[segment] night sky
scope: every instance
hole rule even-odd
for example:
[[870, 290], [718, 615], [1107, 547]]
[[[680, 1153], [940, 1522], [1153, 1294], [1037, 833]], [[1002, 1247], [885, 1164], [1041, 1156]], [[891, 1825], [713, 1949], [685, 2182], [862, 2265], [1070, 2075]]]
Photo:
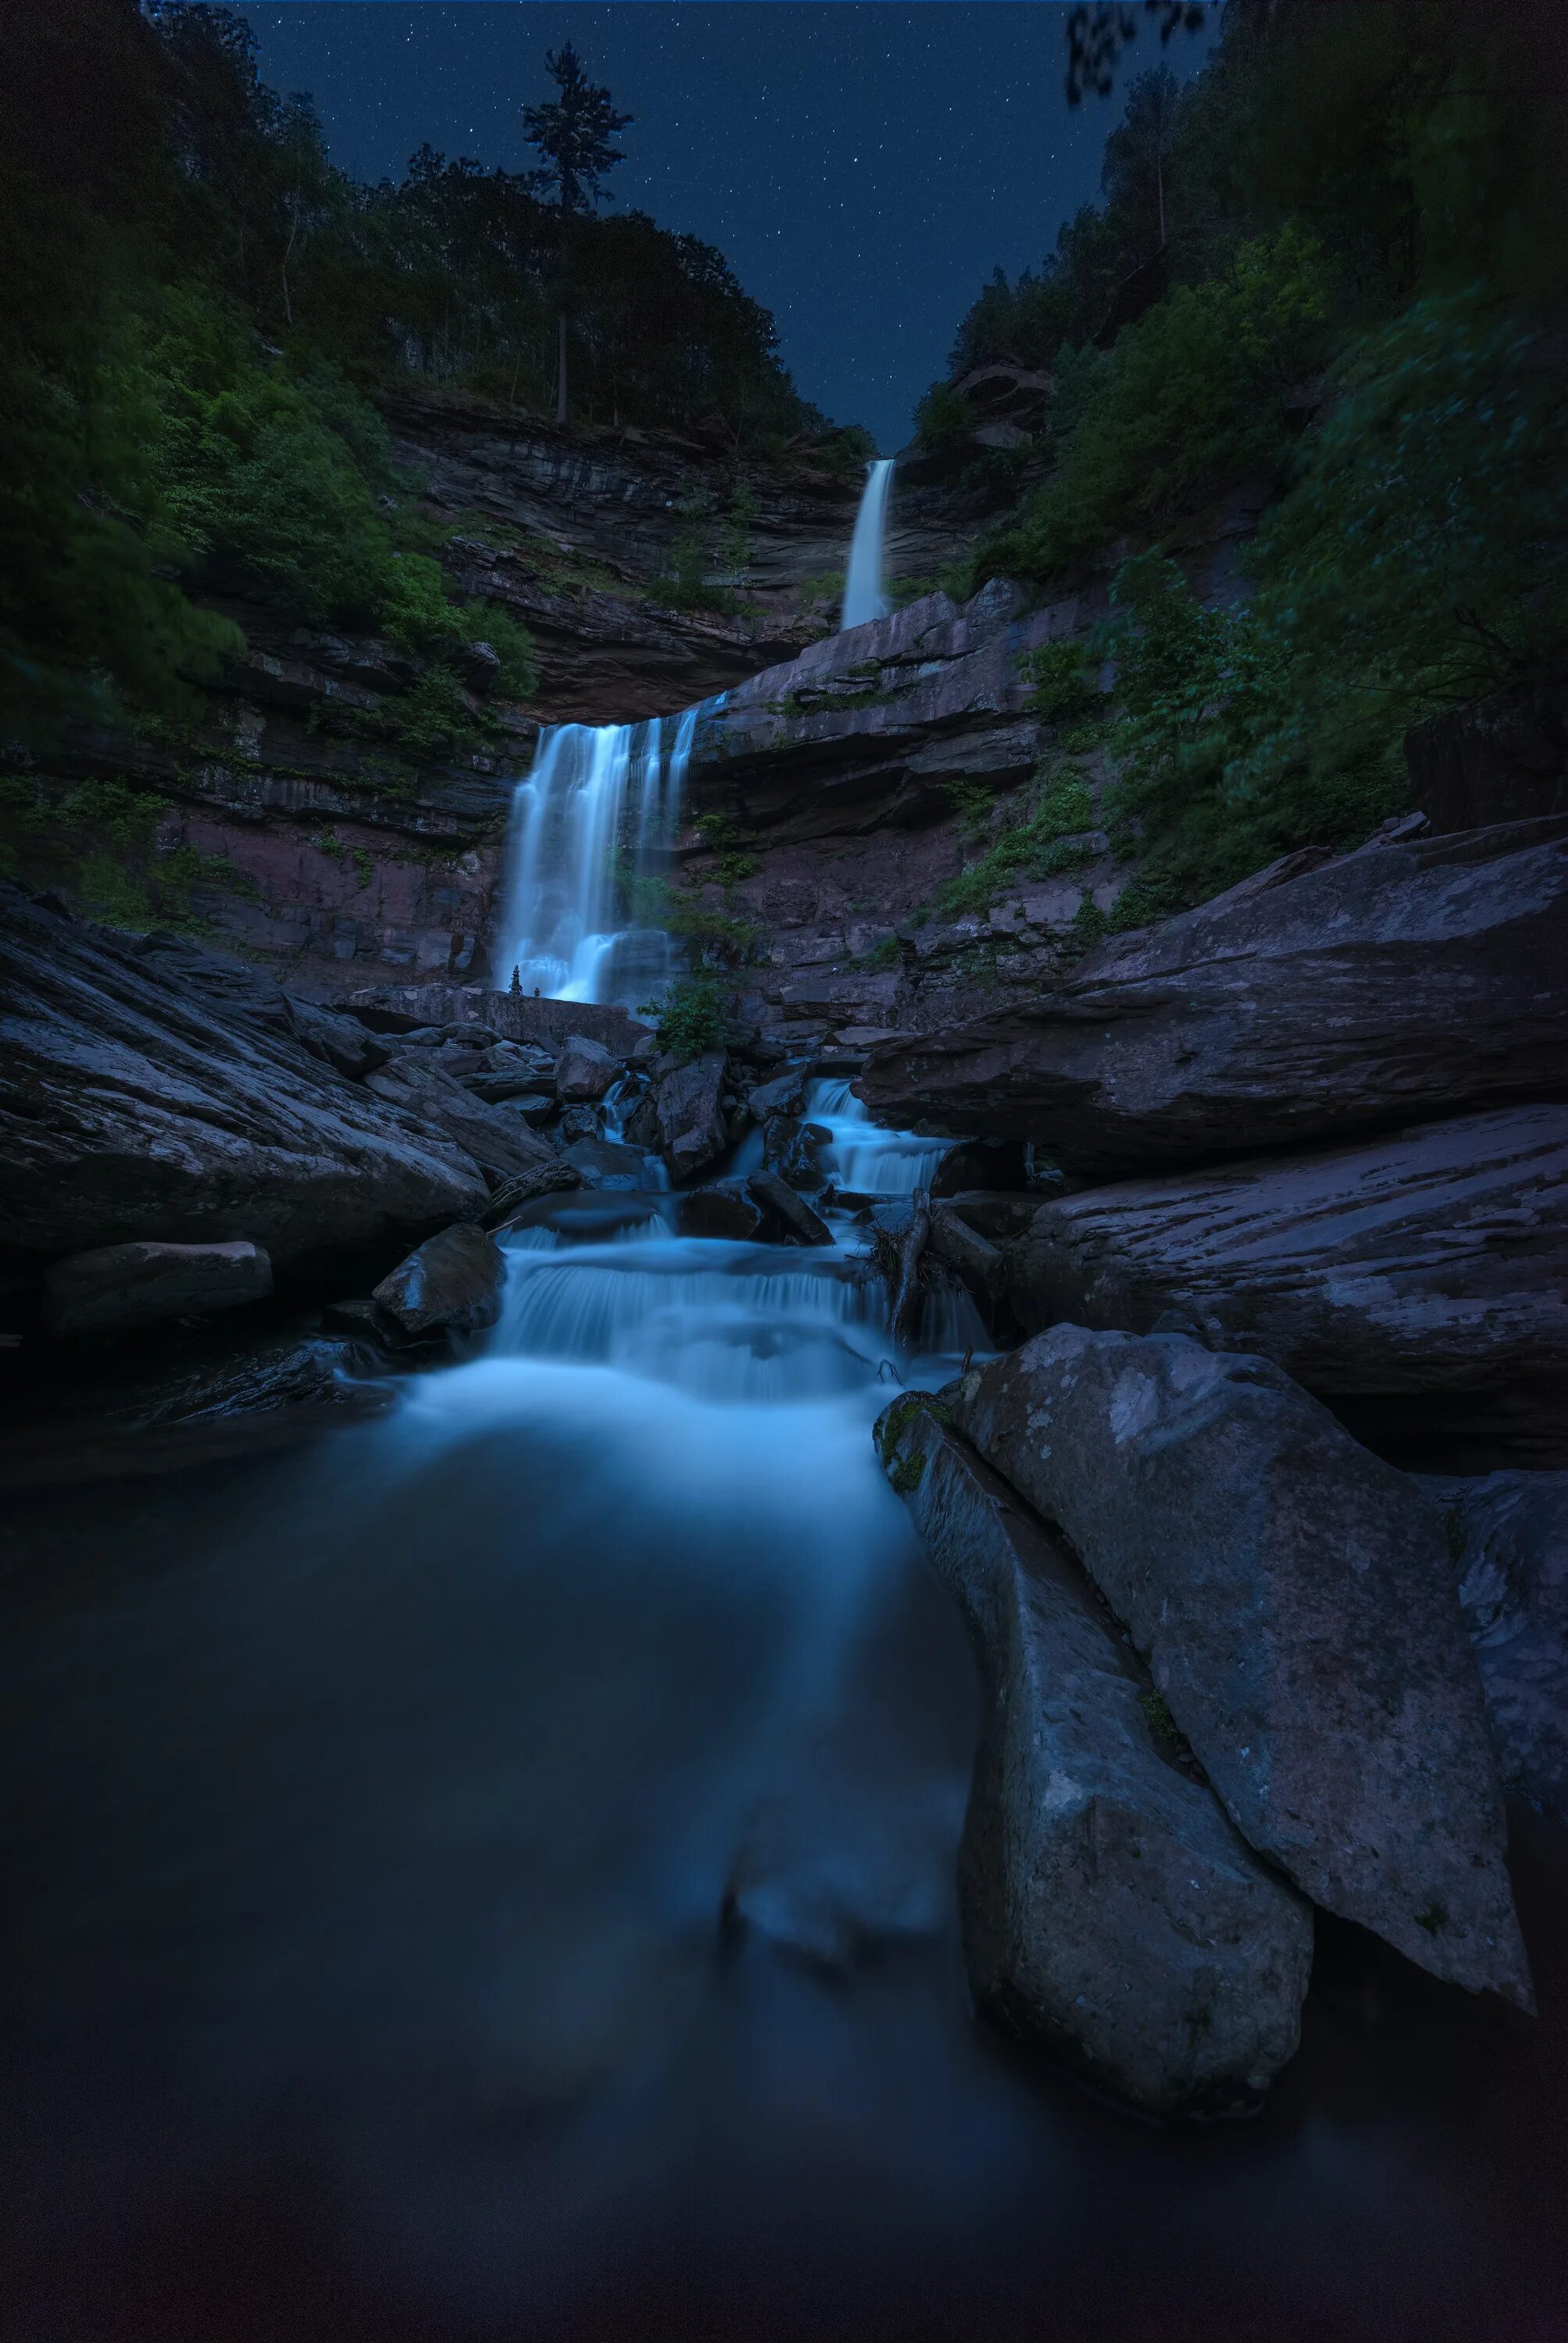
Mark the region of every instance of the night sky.
[[[553, 93], [543, 68], [545, 50], [573, 39], [588, 70], [636, 119], [623, 139], [628, 159], [610, 176], [614, 200], [719, 246], [749, 292], [773, 311], [796, 386], [838, 422], [861, 422], [890, 454], [910, 439], [914, 402], [945, 367], [958, 320], [996, 264], [1013, 273], [1051, 249], [1060, 222], [1098, 191], [1101, 147], [1132, 75], [1161, 56], [1157, 34], [1142, 25], [1113, 96], [1069, 110], [1063, 95], [1065, 6], [1050, 0], [931, 0], [908, 6], [879, 0], [745, 0], [690, 7], [677, 0], [290, 0], [246, 8], [266, 81], [314, 94], [335, 161], [361, 178], [398, 176], [419, 142], [516, 169], [529, 164], [518, 108]], [[1179, 35], [1163, 54], [1182, 76], [1196, 69], [1211, 41]]]

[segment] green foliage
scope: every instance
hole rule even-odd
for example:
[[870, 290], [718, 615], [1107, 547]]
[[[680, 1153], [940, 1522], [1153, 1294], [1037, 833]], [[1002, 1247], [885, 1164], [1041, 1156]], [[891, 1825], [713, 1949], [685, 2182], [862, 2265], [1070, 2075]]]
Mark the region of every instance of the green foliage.
[[859, 971], [870, 973], [890, 972], [900, 967], [902, 955], [900, 945], [897, 935], [890, 935], [881, 939], [856, 960], [851, 965]]
[[1077, 639], [1064, 639], [1048, 642], [1024, 656], [1019, 662], [1019, 674], [1030, 687], [1026, 705], [1033, 712], [1052, 722], [1068, 723], [1099, 710], [1101, 702], [1095, 673], [1091, 668], [1084, 644]]
[[205, 928], [192, 900], [198, 891], [251, 892], [225, 856], [204, 856], [189, 846], [164, 847], [157, 836], [166, 800], [109, 780], [66, 784], [49, 778], [0, 778], [0, 875], [58, 890], [77, 912], [109, 924], [144, 931], [156, 925], [199, 934]]
[[1034, 794], [1022, 819], [1004, 825], [986, 850], [937, 892], [937, 910], [950, 917], [967, 910], [984, 911], [1013, 880], [1040, 880], [1066, 873], [1091, 859], [1094, 847], [1084, 834], [1093, 829], [1093, 804], [1089, 786], [1074, 773], [1060, 770], [1046, 777]]
[[1066, 440], [1055, 477], [1025, 500], [1017, 523], [987, 548], [987, 563], [1025, 577], [1050, 578], [1128, 528], [1157, 529], [1191, 501], [1249, 472], [1278, 470], [1288, 447], [1284, 396], [1321, 359], [1327, 301], [1317, 247], [1308, 233], [1294, 226], [1242, 246], [1224, 277], [1195, 287], [1179, 287], [1121, 335], [1101, 367], [1097, 395]]
[[915, 413], [916, 435], [920, 446], [935, 454], [964, 445], [972, 437], [978, 418], [968, 398], [950, 386], [944, 383], [932, 386], [919, 402]]
[[660, 1001], [643, 1004], [638, 1013], [655, 1016], [660, 1050], [683, 1063], [726, 1044], [729, 1037], [730, 991], [712, 975], [699, 974], [676, 979]]
[[480, 749], [491, 736], [487, 720], [453, 669], [438, 663], [428, 668], [397, 701], [382, 710], [383, 719], [399, 751], [416, 761], [435, 760]]
[[698, 816], [692, 826], [704, 846], [716, 850], [723, 849], [730, 845], [736, 836], [737, 827], [734, 817], [728, 810], [719, 809]]
[[713, 879], [727, 891], [754, 876], [759, 867], [754, 856], [741, 852], [730, 851], [722, 856], [712, 872]]

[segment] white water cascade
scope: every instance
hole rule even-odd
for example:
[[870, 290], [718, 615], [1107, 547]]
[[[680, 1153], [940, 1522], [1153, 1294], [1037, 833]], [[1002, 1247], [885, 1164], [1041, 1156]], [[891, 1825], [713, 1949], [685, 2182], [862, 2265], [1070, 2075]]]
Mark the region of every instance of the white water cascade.
[[894, 464], [890, 458], [871, 462], [860, 501], [851, 543], [840, 621], [841, 629], [848, 629], [886, 616], [889, 607], [882, 592], [882, 570], [885, 528]]
[[531, 770], [514, 793], [506, 885], [495, 960], [495, 982], [504, 990], [517, 970], [522, 990], [570, 1001], [640, 1005], [670, 974], [668, 939], [660, 928], [625, 910], [626, 879], [655, 879], [668, 861], [699, 709], [694, 707], [673, 718], [625, 726], [564, 725], [542, 731]]
[[830, 1131], [832, 1140], [820, 1157], [822, 1167], [840, 1190], [861, 1194], [907, 1196], [930, 1184], [933, 1172], [950, 1142], [877, 1126], [846, 1080], [819, 1080], [809, 1084], [806, 1103], [806, 1119]]

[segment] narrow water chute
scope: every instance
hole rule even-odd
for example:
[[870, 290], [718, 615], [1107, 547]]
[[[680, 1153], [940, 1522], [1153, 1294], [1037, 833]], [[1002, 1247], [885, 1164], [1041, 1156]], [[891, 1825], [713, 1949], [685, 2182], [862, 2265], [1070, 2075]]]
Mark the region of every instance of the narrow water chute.
[[890, 608], [882, 591], [883, 556], [887, 514], [894, 467], [892, 459], [878, 459], [870, 464], [857, 516], [849, 554], [840, 621], [841, 629], [848, 629], [886, 616]]

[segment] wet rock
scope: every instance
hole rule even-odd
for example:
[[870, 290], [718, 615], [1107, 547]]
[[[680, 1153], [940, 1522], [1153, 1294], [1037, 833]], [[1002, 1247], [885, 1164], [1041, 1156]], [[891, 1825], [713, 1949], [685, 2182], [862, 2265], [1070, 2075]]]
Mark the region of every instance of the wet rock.
[[400, 1108], [422, 1128], [447, 1138], [489, 1172], [508, 1177], [549, 1163], [557, 1151], [534, 1133], [521, 1117], [477, 1099], [460, 1082], [422, 1054], [404, 1051], [396, 1061], [367, 1075], [365, 1087], [387, 1102]]
[[956, 1274], [969, 1292], [987, 1308], [994, 1306], [1002, 1292], [1006, 1262], [1000, 1249], [987, 1239], [960, 1212], [946, 1202], [933, 1205], [928, 1242], [930, 1252]]
[[560, 1114], [559, 1137], [563, 1146], [587, 1140], [596, 1140], [603, 1136], [602, 1117], [597, 1109], [586, 1106], [568, 1107]]
[[1009, 1301], [1020, 1324], [1033, 1329], [1060, 1320], [1142, 1333], [1174, 1314], [1211, 1347], [1261, 1352], [1321, 1395], [1508, 1393], [1515, 1439], [1531, 1442], [1543, 1462], [1568, 1463], [1568, 1106], [1530, 1106], [1437, 1123], [1357, 1145], [1099, 1188], [1042, 1207], [1009, 1254]]
[[745, 1184], [750, 1195], [768, 1215], [779, 1225], [787, 1236], [802, 1244], [813, 1246], [829, 1245], [834, 1242], [830, 1230], [802, 1197], [774, 1172], [764, 1171], [749, 1174]]
[[894, 1402], [876, 1426], [878, 1450], [893, 1487], [904, 1496], [936, 1568], [961, 1603], [979, 1647], [989, 1695], [960, 1863], [965, 1956], [977, 2003], [1000, 2025], [1059, 2055], [1094, 2084], [1154, 2116], [1237, 2113], [1252, 2107], [1295, 2049], [1313, 1941], [1310, 1907], [1255, 1858], [1191, 1766], [1179, 1764], [1164, 1710], [1071, 1555], [950, 1427], [943, 1404], [912, 1393]]
[[1099, 946], [1073, 975], [995, 1013], [874, 1050], [857, 1087], [879, 1121], [897, 1125], [1019, 1136], [1049, 1146], [1068, 1169], [1114, 1176], [1322, 1140], [1563, 1093], [1568, 1021], [1568, 818], [1380, 845], [1292, 874], [1265, 873], [1172, 921]]
[[764, 1166], [798, 1191], [814, 1194], [827, 1186], [827, 1176], [820, 1164], [821, 1151], [831, 1143], [831, 1132], [827, 1127], [782, 1114], [770, 1115], [763, 1129]]
[[640, 1190], [650, 1187], [650, 1167], [642, 1149], [610, 1141], [588, 1139], [577, 1141], [562, 1151], [564, 1161], [578, 1172], [582, 1184], [592, 1189]]
[[435, 1135], [334, 1071], [277, 1025], [259, 990], [242, 989], [254, 1006], [218, 1004], [207, 979], [178, 972], [172, 956], [124, 944], [8, 887], [0, 890], [0, 1222], [12, 1259], [41, 1270], [51, 1257], [128, 1242], [208, 1242], [241, 1239], [257, 1243], [278, 1264], [345, 1248], [386, 1248], [484, 1205], [487, 1190], [473, 1157], [445, 1135]]
[[679, 1235], [747, 1241], [760, 1241], [770, 1224], [769, 1214], [751, 1193], [744, 1179], [712, 1182], [686, 1192], [678, 1200], [677, 1226]]
[[628, 1123], [628, 1136], [637, 1141], [649, 1126], [672, 1178], [679, 1183], [695, 1179], [724, 1151], [729, 1141], [721, 1102], [727, 1085], [727, 1057], [723, 1051], [709, 1051], [688, 1063], [663, 1071], [637, 1111], [636, 1124]]
[[748, 1102], [752, 1118], [759, 1123], [765, 1123], [774, 1115], [799, 1117], [804, 1111], [807, 1085], [807, 1067], [803, 1064], [755, 1087], [750, 1092]]
[[1422, 1483], [1444, 1514], [1458, 1574], [1459, 1597], [1475, 1648], [1493, 1737], [1505, 1785], [1568, 1822], [1568, 1472], [1507, 1472], [1469, 1480], [1432, 1477]]
[[596, 1101], [603, 1098], [621, 1072], [621, 1061], [598, 1042], [576, 1032], [567, 1037], [556, 1066], [556, 1091], [562, 1102]]
[[104, 1247], [69, 1256], [51, 1265], [45, 1277], [43, 1315], [45, 1330], [56, 1336], [127, 1331], [169, 1319], [222, 1312], [266, 1297], [274, 1285], [266, 1252], [247, 1241], [190, 1245], [143, 1242]]
[[378, 1310], [406, 1339], [418, 1341], [435, 1336], [476, 1333], [493, 1326], [498, 1318], [506, 1275], [505, 1257], [490, 1237], [476, 1226], [464, 1223], [448, 1228], [424, 1242], [377, 1286], [371, 1298]]
[[1412, 1482], [1368, 1453], [1270, 1361], [1208, 1352], [1181, 1334], [1133, 1336], [1060, 1326], [965, 1378], [955, 1403], [956, 1425], [1047, 1519], [1060, 1526], [1149, 1665], [1155, 1684], [1241, 1834], [1320, 1904], [1373, 1930], [1438, 1977], [1532, 2005], [1505, 1863], [1502, 1802], [1476, 1671], [1456, 1597], [1441, 1520]]
[[387, 1061], [391, 1054], [387, 1047], [356, 1019], [336, 1013], [315, 1003], [290, 998], [288, 1003], [291, 1029], [306, 1049], [346, 1077], [361, 1078]]
[[541, 1197], [578, 1189], [584, 1184], [581, 1169], [552, 1152], [552, 1157], [505, 1180], [490, 1198], [486, 1208], [475, 1216], [478, 1227], [497, 1232], [510, 1224], [519, 1210]]

